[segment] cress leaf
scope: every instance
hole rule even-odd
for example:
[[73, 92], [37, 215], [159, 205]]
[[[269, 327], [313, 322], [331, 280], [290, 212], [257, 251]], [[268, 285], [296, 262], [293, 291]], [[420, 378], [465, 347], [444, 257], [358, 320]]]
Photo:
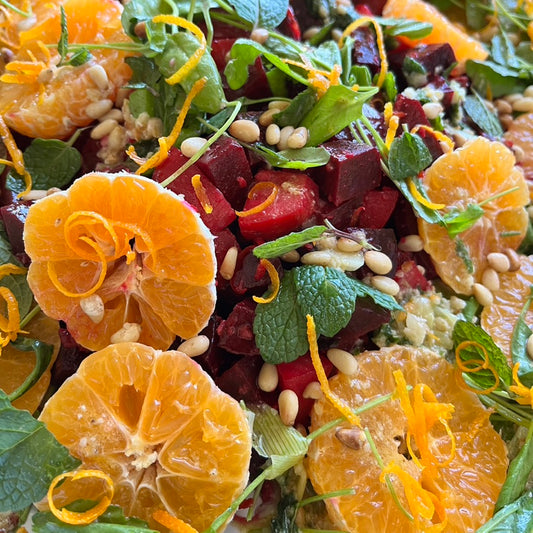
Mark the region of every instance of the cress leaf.
[[491, 42], [491, 55], [493, 60], [497, 63], [503, 66], [519, 69], [521, 65], [519, 60], [516, 56], [515, 51], [515, 47], [505, 33], [503, 32], [494, 36]]
[[479, 528], [476, 533], [530, 533], [533, 529], [533, 492], [528, 492], [519, 499], [506, 506], [494, 515], [492, 519]]
[[288, 10], [288, 0], [229, 0], [229, 4], [233, 6], [238, 16], [255, 26], [256, 25], [263, 28], [270, 29], [276, 28], [285, 18]]
[[533, 469], [533, 421], [530, 426], [526, 441], [515, 458], [511, 461], [505, 482], [502, 487], [494, 511], [498, 511], [519, 498], [525, 490], [527, 485], [528, 479]]
[[326, 92], [318, 101], [304, 118], [301, 123], [301, 126], [306, 127], [309, 132], [309, 136], [307, 146], [316, 146], [331, 138], [353, 122], [362, 117], [363, 111], [363, 104], [375, 94], [379, 89], [373, 88], [356, 92], [345, 86], [341, 85], [330, 86]]
[[490, 112], [483, 100], [475, 90], [473, 94], [466, 96], [463, 106], [466, 113], [479, 128], [485, 133], [493, 137], [501, 137], [503, 134], [503, 130], [497, 116]]
[[297, 291], [295, 284], [293, 271], [289, 271], [282, 277], [278, 294], [272, 302], [265, 304], [259, 304], [256, 308], [253, 327], [256, 343], [263, 358], [266, 362], [277, 364], [283, 362], [291, 362], [308, 351], [306, 320], [299, 307], [296, 296]]
[[463, 262], [468, 273], [472, 274], [474, 272], [474, 268], [472, 260], [470, 256], [470, 253], [468, 248], [464, 241], [457, 236], [455, 239], [455, 251], [457, 255]]
[[[70, 183], [81, 168], [82, 159], [79, 151], [64, 141], [53, 139], [44, 139], [36, 138], [25, 150], [23, 156], [26, 169], [32, 177], [32, 189], [46, 190], [53, 187], [60, 188]], [[12, 170], [7, 177], [7, 187], [14, 192], [19, 193], [25, 190], [24, 178]]]
[[8, 288], [12, 292], [16, 299], [18, 304], [20, 317], [24, 317], [28, 313], [33, 302], [33, 294], [27, 282], [26, 274], [20, 274], [14, 275], [15, 274], [3, 277], [0, 281], [0, 285]]
[[[421, 218], [427, 222], [433, 224], [438, 224], [442, 223], [442, 217], [438, 211], [429, 208], [423, 205], [414, 197], [409, 188], [407, 181], [403, 180], [404, 181], [396, 181], [395, 184], [400, 191], [410, 204], [418, 217]], [[415, 185], [422, 196], [426, 196], [425, 190], [421, 186], [419, 182], [421, 180], [415, 180]]]
[[288, 168], [300, 170], [304, 170], [308, 168], [323, 166], [327, 164], [330, 158], [330, 154], [324, 147], [319, 146], [315, 147], [306, 147], [299, 149], [288, 149], [277, 152], [278, 157], [282, 159], [276, 166], [280, 168]]
[[60, 6], [60, 24], [61, 32], [57, 47], [58, 52], [61, 58], [61, 63], [65, 59], [68, 52], [68, 30], [66, 14], [63, 6]]
[[0, 390], [0, 513], [15, 510], [21, 510], [44, 497], [52, 480], [59, 474], [76, 468], [81, 463], [76, 459], [70, 456], [68, 450], [58, 442], [52, 434], [48, 431], [43, 423], [35, 420], [28, 411], [18, 410], [12, 407], [5, 394]]
[[482, 61], [468, 60], [466, 63], [466, 71], [475, 89], [481, 94], [487, 94], [489, 90], [494, 98], [498, 98], [507, 94], [522, 92], [531, 82], [531, 72], [529, 75], [508, 67], [500, 65], [491, 61]]
[[350, 278], [350, 280], [358, 297], [370, 297], [374, 302], [377, 305], [391, 311], [395, 310], [400, 311], [404, 308], [397, 302], [395, 298], [390, 295], [386, 294], [381, 291], [354, 278]]
[[483, 208], [477, 204], [469, 204], [465, 209], [461, 211], [455, 208], [453, 208], [443, 216], [443, 223], [451, 239], [453, 239], [459, 234], [471, 228], [484, 214]]
[[[487, 354], [490, 365], [494, 368], [502, 382], [507, 385], [510, 385], [512, 380], [512, 371], [508, 364], [507, 359], [500, 348], [495, 344], [491, 336], [480, 327], [470, 322], [459, 320], [455, 324], [452, 336], [455, 349], [461, 343], [465, 341], [473, 341], [475, 344], [470, 345], [461, 349], [460, 356], [463, 361], [476, 360], [485, 361], [485, 356], [481, 345]], [[493, 373], [488, 370], [480, 370], [482, 371], [467, 374], [480, 388], [485, 389], [490, 388], [494, 383]]]
[[405, 19], [392, 19], [377, 17], [376, 19], [383, 28], [384, 34], [395, 37], [401, 36], [413, 39], [420, 39], [425, 37], [431, 33], [433, 27], [431, 23]]
[[253, 253], [256, 257], [269, 259], [271, 258], [278, 257], [286, 253], [296, 249], [304, 245], [315, 241], [320, 238], [327, 229], [327, 226], [314, 226], [298, 232], [293, 232], [287, 235], [281, 237], [273, 241], [268, 242], [255, 247]]
[[270, 527], [272, 533], [300, 533], [300, 530], [296, 524], [296, 516], [298, 508], [298, 501], [292, 492], [290, 492], [282, 497], [278, 505], [276, 515], [272, 520]]
[[[0, 265], [7, 264], [5, 263], [10, 263], [14, 264], [18, 266], [22, 266], [18, 259], [13, 255], [10, 243], [5, 237], [4, 235], [0, 235]], [[4, 228], [2, 225], [2, 231]]]
[[273, 116], [273, 119], [276, 124], [282, 128], [286, 126], [292, 126], [299, 125], [301, 120], [312, 108], [315, 104], [317, 100], [316, 94], [314, 90], [307, 88], [294, 97], [287, 108]]
[[424, 142], [419, 136], [404, 132], [401, 137], [394, 139], [391, 145], [388, 158], [388, 165], [391, 179], [395, 181], [402, 181], [410, 177], [417, 177], [419, 173], [432, 163], [432, 156]]
[[527, 387], [533, 387], [533, 362], [528, 354], [527, 347], [527, 342], [532, 333], [531, 329], [526, 322], [526, 317], [533, 300], [533, 285], [530, 289], [530, 293], [523, 307], [514, 327], [511, 343], [511, 355], [513, 364], [520, 363], [518, 375], [522, 383]]
[[334, 268], [312, 265], [293, 268], [297, 293], [297, 301], [303, 315], [310, 315], [315, 318], [317, 335], [323, 334], [328, 337], [332, 337], [341, 329], [347, 325], [355, 309], [356, 295], [350, 279], [343, 271]]

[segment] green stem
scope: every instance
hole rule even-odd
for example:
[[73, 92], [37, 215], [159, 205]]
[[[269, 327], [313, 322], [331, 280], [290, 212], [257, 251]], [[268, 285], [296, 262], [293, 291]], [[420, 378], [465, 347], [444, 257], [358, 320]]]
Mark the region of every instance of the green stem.
[[366, 132], [363, 128], [359, 120], [358, 119], [355, 123], [357, 129], [362, 138], [366, 144], [373, 147], [373, 145], [368, 136]]
[[388, 149], [381, 137], [372, 125], [370, 121], [366, 115], [362, 114], [361, 120], [371, 134], [375, 142], [378, 149], [385, 159], [388, 155]]
[[192, 22], [194, 15], [195, 8], [196, 4], [196, 0], [191, 0], [190, 3], [189, 10], [187, 16], [187, 20], [190, 22]]
[[326, 500], [327, 499], [334, 498], [351, 495], [355, 494], [355, 489], [351, 488], [347, 488], [349, 489], [344, 489], [332, 492], [326, 494], [313, 496], [300, 501], [297, 505], [298, 508], [320, 501]]
[[513, 406], [512, 404], [495, 394], [484, 395], [479, 396], [481, 402], [487, 406], [492, 408], [504, 418], [504, 419], [528, 428], [533, 419], [533, 415], [526, 412], [518, 407]]
[[215, 0], [219, 7], [228, 13], [232, 15], [235, 15], [235, 10], [228, 4], [222, 0]]
[[221, 13], [213, 12], [211, 14], [212, 18], [226, 24], [233, 26], [233, 27], [247, 31], [251, 31], [252, 28], [250, 24], [237, 20], [233, 17], [227, 16]]
[[210, 12], [208, 2], [202, 0], [202, 11], [207, 30], [206, 41], [209, 48], [211, 48], [212, 43], [214, 34], [214, 30]]
[[9, 9], [22, 16], [27, 17], [31, 16], [32, 15], [31, 6], [30, 7], [30, 11], [26, 12], [18, 8], [6, 0], [0, 0], [0, 4], [3, 5]]
[[494, 4], [497, 9], [495, 9], [496, 13], [498, 12], [498, 9], [503, 13], [505, 17], [513, 23], [522, 30], [527, 32], [527, 25], [523, 24], [521, 20], [517, 17], [509, 12], [505, 5], [499, 0], [494, 0]]
[[511, 188], [499, 193], [492, 196], [484, 200], [477, 205], [481, 207], [482, 207], [486, 204], [492, 201], [511, 193], [516, 191], [520, 189], [519, 185]]
[[37, 305], [31, 309], [21, 321], [20, 324], [20, 329], [22, 329], [39, 313], [41, 309], [39, 305]]

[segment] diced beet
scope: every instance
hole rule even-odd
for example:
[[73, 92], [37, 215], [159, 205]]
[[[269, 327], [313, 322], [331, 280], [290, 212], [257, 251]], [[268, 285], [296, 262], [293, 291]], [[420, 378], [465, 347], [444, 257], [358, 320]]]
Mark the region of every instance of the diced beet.
[[51, 372], [51, 381], [54, 386], [58, 387], [69, 377], [76, 372], [80, 364], [90, 353], [90, 351], [78, 344], [66, 328], [60, 328], [58, 333], [61, 343], [57, 358], [52, 367]]
[[431, 155], [433, 160], [437, 159], [439, 157], [444, 153], [441, 146], [439, 141], [432, 132], [422, 129], [420, 129], [417, 133], [422, 139], [424, 143], [428, 149]]
[[240, 249], [235, 236], [227, 227], [220, 232], [214, 234], [215, 239], [214, 241], [216, 261], [218, 265], [216, 283], [217, 281], [217, 291], [229, 285], [229, 281], [223, 278], [220, 274], [219, 269], [229, 249], [235, 246], [239, 251]]
[[[397, 238], [393, 229], [391, 228], [365, 228], [364, 231], [366, 239], [371, 245], [382, 252], [390, 258], [392, 262], [392, 270], [386, 275], [392, 277], [396, 270], [398, 262], [397, 259], [398, 255], [397, 242]], [[365, 265], [357, 271], [357, 276], [363, 278], [373, 272]], [[355, 231], [360, 231], [359, 229]]]
[[290, 4], [287, 11], [286, 18], [282, 22], [277, 30], [284, 34], [297, 41], [301, 41], [301, 30], [293, 8]]
[[352, 0], [352, 4], [353, 3], [357, 12], [362, 15], [366, 15], [370, 16], [375, 15], [381, 15], [383, 8], [386, 3], [386, 0], [364, 0], [362, 1]]
[[[292, 171], [264, 170], [257, 173], [255, 177], [255, 183], [270, 182], [278, 186], [278, 192], [272, 204], [255, 214], [239, 217], [239, 225], [242, 236], [246, 239], [256, 242], [262, 242], [274, 239], [301, 228], [304, 223], [313, 215], [318, 197], [318, 187], [304, 172]], [[244, 212], [264, 202], [273, 190], [270, 186], [265, 188], [257, 190], [255, 194], [245, 202]]]
[[24, 252], [23, 233], [24, 225], [28, 212], [29, 207], [32, 203], [28, 202], [22, 202], [16, 201], [16, 202], [0, 207], [0, 216], [4, 224], [8, 239], [14, 254], [18, 254]]
[[357, 220], [359, 226], [363, 228], [383, 228], [391, 216], [393, 212], [399, 197], [399, 190], [389, 187], [384, 187], [380, 190], [376, 189], [367, 192], [363, 201], [362, 208]]
[[428, 76], [428, 82], [425, 87], [431, 90], [441, 92], [443, 95], [441, 102], [445, 110], [449, 110], [453, 102], [454, 92], [448, 83], [446, 79], [438, 75]]
[[257, 304], [252, 299], [246, 299], [237, 304], [229, 315], [226, 320], [222, 320], [217, 329], [217, 333], [219, 337], [219, 346], [223, 349], [234, 354], [250, 356], [259, 355], [259, 351], [255, 343], [255, 337], [253, 331], [253, 323], [255, 315], [255, 308]]
[[[278, 376], [279, 380], [279, 387], [282, 391], [288, 389], [293, 391], [297, 394], [299, 401], [299, 409], [296, 423], [305, 423], [309, 417], [310, 411], [314, 403], [314, 400], [303, 397], [303, 393], [308, 384], [318, 380], [310, 355], [307, 354], [289, 363], [282, 363], [277, 365]], [[333, 366], [327, 357], [321, 357], [321, 361], [327, 376], [331, 374], [333, 370]]]
[[357, 223], [359, 213], [361, 209], [361, 202], [356, 198], [346, 202], [337, 207], [330, 203], [322, 199], [319, 200], [315, 217], [315, 224], [323, 224], [327, 219], [336, 229], [344, 230], [350, 227], [354, 227]]
[[320, 17], [313, 12], [309, 7], [307, 0], [291, 0], [290, 4], [294, 12], [296, 20], [297, 20], [302, 31], [304, 31], [310, 27], [315, 26], [322, 26], [323, 22]]
[[455, 55], [451, 46], [448, 42], [440, 44], [418, 45], [407, 52], [405, 58], [404, 62], [413, 61], [420, 65], [428, 75], [436, 74], [440, 74], [456, 62]]
[[199, 363], [202, 367], [205, 370], [214, 378], [220, 375], [229, 366], [228, 363], [231, 362], [231, 356], [222, 350], [218, 342], [217, 328], [221, 321], [220, 317], [214, 315], [210, 319], [206, 327], [202, 330], [200, 334], [207, 336], [210, 342], [208, 350], [199, 356], [195, 357], [195, 361]]
[[423, 291], [429, 290], [431, 287], [431, 283], [426, 278], [414, 260], [407, 260], [402, 263], [397, 270], [394, 278], [400, 286], [401, 289], [419, 289]]
[[346, 326], [336, 334], [331, 345], [350, 352], [353, 352], [357, 346], [359, 341], [367, 334], [375, 330], [382, 325], [390, 321], [391, 315], [389, 311], [375, 304], [371, 298], [357, 298], [354, 313]]
[[[178, 194], [182, 194], [187, 202], [197, 210], [203, 220], [210, 230], [214, 232], [219, 232], [228, 226], [235, 218], [235, 212], [220, 190], [207, 179], [196, 165], [192, 165], [172, 182], [167, 188]], [[174, 147], [170, 149], [168, 158], [154, 170], [153, 179], [161, 183], [184, 164], [189, 160], [181, 151]], [[213, 210], [210, 214], [206, 213], [200, 202], [192, 185], [191, 180], [195, 174], [201, 175], [201, 181]]]
[[228, 61], [228, 55], [233, 45], [237, 39], [235, 38], [222, 38], [218, 39], [214, 39], [212, 43], [212, 47], [211, 54], [219, 71], [223, 71]]
[[242, 146], [233, 138], [223, 136], [215, 143], [210, 148], [197, 162], [196, 164], [203, 173], [223, 194], [226, 199], [234, 209], [240, 210], [243, 206], [246, 198], [248, 187], [253, 178], [246, 154]]
[[382, 173], [379, 153], [377, 149], [364, 144], [350, 141], [337, 140], [328, 142], [323, 145], [330, 155], [328, 163], [323, 167], [313, 169], [312, 174], [325, 197], [336, 206], [340, 205], [349, 200], [356, 198], [361, 202], [366, 192], [379, 186], [382, 178]]
[[401, 94], [397, 96], [394, 106], [394, 112], [399, 116], [400, 122], [400, 128], [402, 124], [406, 124], [409, 130], [418, 125], [430, 126], [430, 123], [426, 116], [421, 103], [417, 100], [408, 98]]
[[376, 74], [380, 70], [381, 62], [376, 43], [375, 37], [372, 30], [366, 27], [359, 27], [351, 35], [354, 40], [354, 44], [352, 54], [352, 59], [354, 64], [368, 67], [372, 74]]

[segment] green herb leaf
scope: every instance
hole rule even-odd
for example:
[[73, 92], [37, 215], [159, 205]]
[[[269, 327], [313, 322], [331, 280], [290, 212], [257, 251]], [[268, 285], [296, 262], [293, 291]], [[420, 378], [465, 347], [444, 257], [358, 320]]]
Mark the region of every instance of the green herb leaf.
[[332, 337], [341, 329], [347, 325], [355, 309], [356, 293], [349, 277], [342, 271], [333, 268], [311, 265], [293, 268], [297, 291], [297, 301], [303, 315], [310, 315], [315, 318], [317, 335], [321, 334]]
[[327, 226], [314, 226], [298, 232], [294, 232], [279, 238], [273, 241], [268, 242], [255, 247], [253, 253], [256, 257], [269, 259], [271, 258], [278, 257], [286, 253], [296, 249], [304, 245], [315, 241], [320, 238], [327, 229]]
[[466, 63], [466, 71], [476, 90], [481, 94], [486, 94], [489, 90], [494, 98], [498, 98], [507, 94], [522, 92], [531, 82], [533, 76], [533, 72], [518, 71], [498, 64], [491, 61], [480, 61], [468, 60]]
[[286, 17], [289, 3], [288, 0], [229, 0], [229, 4], [233, 6], [238, 15], [243, 19], [255, 26], [256, 25], [263, 28], [270, 29], [276, 28]]
[[309, 88], [307, 88], [292, 99], [288, 107], [273, 116], [273, 119], [276, 124], [282, 128], [286, 126], [292, 126], [299, 125], [301, 120], [312, 108], [315, 104], [317, 100], [315, 91]]
[[358, 297], [370, 297], [374, 302], [377, 305], [391, 311], [400, 311], [404, 308], [397, 302], [395, 298], [377, 289], [354, 278], [350, 278], [353, 287]]
[[394, 139], [391, 145], [388, 158], [388, 165], [391, 179], [395, 181], [402, 181], [410, 177], [417, 177], [419, 173], [432, 163], [432, 156], [423, 141], [419, 136], [404, 132], [401, 137]]
[[4, 277], [0, 281], [0, 285], [8, 288], [12, 292], [16, 299], [18, 304], [20, 316], [23, 317], [28, 313], [33, 302], [33, 294], [27, 282], [26, 275], [24, 274], [16, 275], [12, 274]]
[[483, 208], [477, 204], [468, 204], [465, 210], [460, 211], [455, 208], [453, 208], [443, 216], [443, 223], [447, 230], [450, 238], [454, 239], [456, 236], [472, 227], [484, 214]]
[[527, 342], [532, 332], [526, 321], [526, 317], [533, 300], [533, 285], [530, 289], [530, 293], [521, 311], [513, 330], [511, 345], [511, 356], [514, 364], [519, 363], [518, 375], [522, 383], [527, 387], [533, 387], [533, 362], [529, 356], [527, 350]]
[[[5, 263], [10, 263], [14, 264], [18, 266], [22, 266], [19, 260], [13, 255], [10, 243], [7, 239], [5, 233], [0, 236], [0, 265], [7, 264]], [[4, 229], [3, 224], [1, 227], [3, 231]]]
[[473, 264], [468, 248], [462, 239], [455, 237], [455, 250], [457, 255], [463, 262], [468, 273], [472, 274], [474, 272], [474, 268]]
[[44, 424], [34, 419], [28, 411], [18, 410], [12, 407], [4, 393], [0, 390], [0, 512], [20, 510], [43, 498], [46, 494], [50, 483], [56, 475], [75, 468], [81, 463], [69, 455], [68, 449], [58, 443], [54, 436], [47, 430]]
[[251, 149], [259, 154], [263, 159], [273, 167], [282, 168], [288, 168], [300, 170], [326, 165], [330, 158], [329, 152], [323, 147], [306, 147], [299, 149], [289, 149], [278, 152], [272, 150], [263, 145], [255, 145]]
[[61, 58], [60, 65], [66, 57], [68, 50], [68, 31], [66, 15], [65, 11], [63, 6], [60, 6], [60, 22], [61, 32], [59, 41], [57, 47], [58, 52]]
[[503, 130], [499, 121], [495, 115], [489, 111], [484, 101], [475, 90], [472, 95], [466, 96], [463, 106], [465, 111], [475, 124], [484, 132], [493, 137], [501, 138], [503, 134]]
[[376, 17], [376, 19], [383, 28], [384, 34], [395, 37], [401, 36], [410, 38], [411, 39], [420, 39], [429, 35], [433, 28], [432, 24], [430, 23], [406, 19], [395, 19]]
[[[512, 380], [512, 371], [508, 364], [507, 359], [500, 348], [495, 344], [491, 336], [480, 327], [470, 322], [459, 320], [455, 324], [452, 336], [455, 349], [462, 341], [472, 341], [482, 346], [486, 351], [490, 365], [494, 368], [502, 382], [507, 385], [510, 385]], [[478, 386], [483, 389], [490, 388], [494, 383], [494, 378], [492, 374], [489, 370], [481, 370], [481, 371], [467, 374], [470, 379]], [[463, 361], [476, 360], [484, 361], [486, 359], [482, 349], [474, 344], [461, 349], [460, 356]]]
[[[46, 190], [52, 187], [62, 187], [70, 183], [81, 167], [82, 159], [79, 151], [65, 142], [54, 139], [37, 139], [33, 140], [23, 154], [26, 169], [32, 177], [32, 188]], [[12, 170], [7, 177], [7, 187], [14, 192], [19, 193], [25, 190], [24, 178]]]
[[283, 362], [291, 362], [307, 352], [308, 348], [306, 321], [305, 317], [302, 313], [297, 302], [297, 289], [295, 283], [293, 269], [283, 276], [278, 294], [272, 302], [267, 304], [259, 304], [256, 309], [253, 327], [256, 343], [264, 360], [270, 363], [277, 364]]
[[271, 533], [300, 533], [300, 529], [296, 526], [296, 515], [298, 508], [298, 502], [292, 492], [290, 492], [282, 497], [278, 505], [276, 515], [272, 520], [271, 525]]
[[478, 529], [476, 533], [530, 533], [533, 529], [533, 493], [531, 492], [525, 494], [518, 500], [506, 506], [496, 513], [491, 520]]
[[84, 64], [91, 60], [93, 56], [87, 48], [80, 48], [71, 53], [70, 59], [65, 63], [62, 64], [67, 64], [73, 66], [79, 66]]

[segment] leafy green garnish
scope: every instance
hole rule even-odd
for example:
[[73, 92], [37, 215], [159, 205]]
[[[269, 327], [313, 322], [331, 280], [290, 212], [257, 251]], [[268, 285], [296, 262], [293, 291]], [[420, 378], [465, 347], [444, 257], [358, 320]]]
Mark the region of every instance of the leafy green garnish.
[[228, 2], [235, 10], [239, 17], [254, 25], [268, 29], [276, 28], [286, 17], [289, 4], [288, 0], [228, 0]]
[[475, 90], [472, 95], [467, 95], [463, 105], [465, 111], [475, 124], [484, 132], [493, 137], [500, 138], [503, 134], [503, 130], [499, 121], [495, 115], [489, 111], [484, 101]]
[[410, 177], [417, 177], [419, 173], [432, 163], [432, 157], [428, 149], [420, 137], [404, 131], [401, 137], [395, 138], [391, 145], [388, 158], [388, 165], [390, 176], [393, 181], [402, 181]]
[[376, 305], [392, 311], [395, 310], [400, 311], [404, 309], [393, 297], [381, 291], [354, 278], [350, 278], [352, 285], [356, 291], [358, 296], [365, 297], [370, 297]]
[[299, 125], [302, 119], [314, 106], [317, 100], [315, 91], [310, 88], [307, 88], [296, 95], [291, 101], [288, 107], [273, 116], [273, 119], [276, 124], [282, 128], [286, 126], [294, 126]]
[[527, 349], [527, 342], [532, 333], [531, 329], [526, 322], [526, 317], [533, 300], [533, 285], [530, 289], [530, 293], [524, 304], [520, 314], [514, 327], [511, 343], [511, 353], [513, 364], [520, 363], [518, 375], [521, 382], [527, 387], [533, 387], [533, 362], [529, 356]]
[[61, 58], [58, 66], [70, 65], [75, 66], [79, 66], [89, 61], [92, 57], [92, 56], [88, 49], [83, 47], [75, 50], [71, 55], [70, 59], [67, 58], [69, 52], [68, 39], [68, 31], [66, 14], [62, 5], [60, 7], [60, 22], [61, 32], [57, 47], [58, 52]]
[[443, 223], [451, 239], [453, 239], [458, 235], [473, 226], [484, 214], [483, 208], [477, 204], [469, 204], [463, 211], [453, 208], [442, 217]]
[[314, 226], [298, 232], [294, 232], [274, 240], [255, 247], [253, 253], [256, 257], [269, 259], [271, 258], [278, 257], [286, 253], [296, 249], [304, 245], [315, 241], [320, 238], [327, 229], [327, 226]]
[[519, 499], [508, 505], [503, 508], [493, 516], [494, 517], [476, 531], [479, 533], [530, 533], [533, 529], [533, 492], [528, 492]]
[[299, 533], [300, 531], [296, 524], [296, 516], [298, 508], [298, 502], [293, 493], [288, 493], [282, 497], [278, 505], [276, 515], [272, 520], [271, 525], [271, 533]]
[[62, 473], [76, 468], [81, 462], [70, 456], [68, 450], [58, 442], [52, 434], [48, 431], [43, 423], [34, 419], [28, 411], [18, 410], [12, 407], [5, 394], [0, 390], [0, 513], [15, 510], [21, 510], [44, 497], [53, 478]]
[[277, 152], [263, 145], [258, 144], [249, 146], [249, 149], [257, 153], [268, 163], [273, 167], [282, 168], [287, 168], [301, 170], [326, 165], [330, 158], [330, 153], [323, 147], [306, 147], [299, 149], [288, 149]]
[[474, 272], [474, 268], [472, 260], [470, 256], [468, 248], [463, 240], [457, 237], [455, 239], [455, 251], [457, 255], [463, 262], [468, 273], [471, 274]]

